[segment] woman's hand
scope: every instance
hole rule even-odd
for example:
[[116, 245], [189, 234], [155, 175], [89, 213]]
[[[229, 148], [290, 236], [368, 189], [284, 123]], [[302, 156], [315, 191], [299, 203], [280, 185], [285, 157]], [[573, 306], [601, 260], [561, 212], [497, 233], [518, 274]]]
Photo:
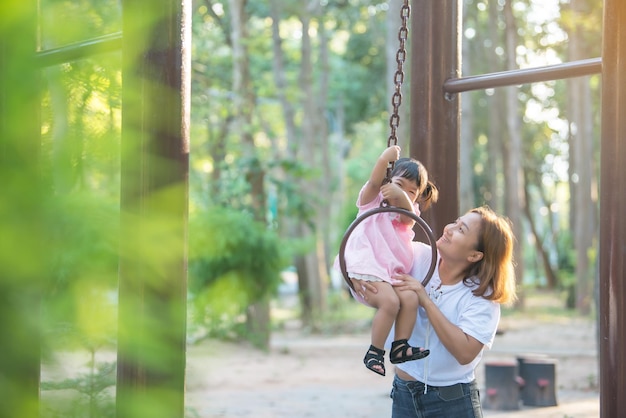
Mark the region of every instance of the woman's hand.
[[427, 292], [423, 286], [420, 281], [407, 274], [401, 274], [393, 276], [394, 281], [393, 286], [397, 289], [401, 291], [414, 291], [418, 296], [420, 304], [424, 302], [424, 298], [428, 298]]

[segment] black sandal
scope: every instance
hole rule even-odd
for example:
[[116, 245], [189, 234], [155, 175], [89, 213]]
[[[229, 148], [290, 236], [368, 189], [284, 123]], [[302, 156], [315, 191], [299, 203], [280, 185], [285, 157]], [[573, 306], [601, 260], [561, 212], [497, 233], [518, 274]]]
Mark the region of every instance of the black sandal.
[[[385, 350], [379, 349], [372, 345], [371, 344], [365, 356], [363, 361], [366, 367], [372, 371], [382, 376], [385, 376], [385, 372], [384, 359]], [[379, 369], [375, 367], [379, 365]]]
[[[408, 361], [421, 359], [429, 355], [430, 351], [419, 347], [413, 347], [409, 345], [407, 339], [400, 339], [402, 340], [397, 340], [392, 343], [390, 354], [390, 360], [392, 364], [396, 364], [403, 363]], [[407, 354], [407, 353], [410, 348], [412, 352], [411, 356]]]

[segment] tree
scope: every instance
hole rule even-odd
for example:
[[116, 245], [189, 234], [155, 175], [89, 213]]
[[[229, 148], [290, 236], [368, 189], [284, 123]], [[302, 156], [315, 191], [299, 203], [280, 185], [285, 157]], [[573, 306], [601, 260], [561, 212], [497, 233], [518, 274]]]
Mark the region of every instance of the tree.
[[[519, 106], [516, 86], [505, 87], [506, 103], [506, 128], [508, 141], [505, 146], [504, 165], [506, 184], [506, 212], [513, 225], [513, 231], [518, 240], [514, 250], [514, 257], [517, 261], [522, 259], [522, 240], [524, 232], [521, 213], [525, 203], [523, 197], [523, 178], [521, 162], [522, 151]], [[507, 69], [516, 69], [517, 26], [513, 15], [512, 0], [507, 0], [504, 5], [504, 13], [506, 25], [505, 33], [506, 45]], [[518, 282], [518, 288], [521, 293], [524, 270], [522, 263], [516, 263], [516, 275]], [[523, 297], [519, 297], [517, 304], [523, 305]]]
[[[576, 295], [575, 300], [576, 308], [583, 314], [590, 314], [593, 298], [593, 286], [595, 275], [595, 265], [594, 249], [597, 245], [597, 181], [595, 170], [594, 146], [597, 142], [594, 133], [591, 90], [589, 77], [579, 77], [568, 81], [568, 100], [570, 159], [570, 187], [572, 199], [571, 212], [571, 228], [573, 232], [573, 245], [576, 252]], [[569, 36], [569, 59], [573, 61], [588, 58], [592, 50], [586, 41], [588, 30], [585, 17], [589, 15], [591, 4], [586, 0], [572, 0], [569, 7], [567, 25]]]

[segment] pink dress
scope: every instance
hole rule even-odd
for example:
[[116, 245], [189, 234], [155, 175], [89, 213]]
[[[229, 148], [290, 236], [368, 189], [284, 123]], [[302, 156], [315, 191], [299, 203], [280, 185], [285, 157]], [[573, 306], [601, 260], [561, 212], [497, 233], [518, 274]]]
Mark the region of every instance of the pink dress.
[[[378, 279], [389, 283], [393, 283], [392, 275], [409, 273], [412, 267], [414, 254], [411, 242], [415, 234], [411, 225], [403, 224], [400, 220], [400, 214], [395, 212], [384, 212], [367, 217], [353, 231], [346, 244], [344, 256], [349, 277], [362, 278], [372, 280]], [[356, 204], [359, 210], [357, 217], [370, 210], [379, 207], [383, 199], [381, 192], [369, 203], [362, 205], [361, 200], [363, 190], [362, 188]], [[350, 289], [353, 296], [360, 302], [369, 306], [361, 297]], [[420, 212], [417, 204], [415, 204], [415, 212], [419, 216]], [[338, 266], [338, 262], [334, 263]]]

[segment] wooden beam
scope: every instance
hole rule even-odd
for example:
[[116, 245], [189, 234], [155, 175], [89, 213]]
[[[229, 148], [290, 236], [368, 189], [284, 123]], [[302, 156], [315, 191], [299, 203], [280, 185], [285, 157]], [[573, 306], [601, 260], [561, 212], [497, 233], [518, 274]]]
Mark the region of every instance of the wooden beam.
[[125, 0], [123, 4], [123, 36], [122, 43], [123, 66], [121, 231], [119, 295], [117, 398], [117, 417], [184, 418], [186, 349], [187, 241], [188, 186], [191, 25], [190, 16], [191, 0]]
[[0, 328], [2, 332], [0, 339], [0, 417], [38, 418], [39, 411], [40, 360], [43, 334], [40, 319], [40, 296], [43, 283], [48, 274], [46, 242], [43, 211], [45, 206], [40, 158], [41, 131], [40, 110], [41, 106], [39, 72], [32, 61], [36, 49], [37, 19], [37, 0], [1, 0], [0, 5], [0, 176], [1, 182], [0, 203]]
[[440, 192], [439, 202], [430, 210], [426, 211], [423, 215], [437, 238], [442, 234], [444, 226], [458, 217], [459, 213], [459, 142], [460, 96], [446, 95], [442, 87], [446, 79], [457, 78], [460, 74], [460, 13], [462, 9], [459, 0], [412, 0], [411, 5], [411, 79], [410, 116], [411, 122], [410, 155], [424, 163]]
[[603, 42], [601, 158], [600, 167], [600, 196], [599, 285], [600, 371], [600, 411], [603, 418], [621, 417], [626, 409], [626, 363], [624, 359], [626, 354], [626, 195], [624, 187], [626, 180], [624, 169], [626, 164], [626, 73], [623, 68], [626, 57], [626, 2], [619, 0], [604, 0]]

